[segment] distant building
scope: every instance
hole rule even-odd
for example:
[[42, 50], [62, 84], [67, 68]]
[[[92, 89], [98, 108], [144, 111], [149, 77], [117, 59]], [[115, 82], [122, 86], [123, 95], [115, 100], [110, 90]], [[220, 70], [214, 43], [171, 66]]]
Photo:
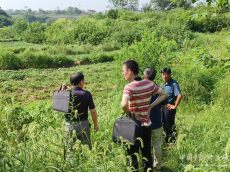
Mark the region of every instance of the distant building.
[[97, 12], [94, 10], [87, 10], [87, 12], [94, 14]]

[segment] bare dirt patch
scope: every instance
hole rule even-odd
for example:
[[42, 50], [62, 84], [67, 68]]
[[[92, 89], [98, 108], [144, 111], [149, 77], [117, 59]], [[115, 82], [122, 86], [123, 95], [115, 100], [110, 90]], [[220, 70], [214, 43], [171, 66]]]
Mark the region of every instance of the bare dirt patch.
[[28, 97], [28, 100], [33, 101], [40, 100], [42, 98], [39, 96], [32, 96], [32, 95]]

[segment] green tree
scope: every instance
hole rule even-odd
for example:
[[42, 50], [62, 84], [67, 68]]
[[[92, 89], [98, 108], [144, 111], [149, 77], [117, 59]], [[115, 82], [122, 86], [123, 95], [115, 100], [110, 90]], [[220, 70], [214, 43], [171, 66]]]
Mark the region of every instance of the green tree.
[[[230, 2], [229, 0], [205, 0], [205, 1], [210, 7], [211, 4], [215, 4], [219, 7], [224, 7], [229, 8]], [[195, 3], [201, 1], [199, 0], [191, 0], [190, 3]], [[173, 2], [174, 3], [180, 0], [172, 0]]]
[[44, 9], [39, 8], [39, 13], [42, 14], [46, 14], [46, 11], [42, 10]]
[[106, 13], [108, 14], [106, 14], [108, 18], [117, 19], [119, 17], [118, 12], [118, 10], [116, 9], [111, 9]]
[[17, 35], [21, 35], [23, 31], [25, 31], [27, 28], [29, 24], [27, 21], [23, 20], [19, 20], [15, 22], [13, 26], [13, 30], [15, 31]]
[[44, 25], [42, 25], [42, 23], [38, 21], [39, 22], [34, 22], [28, 25], [28, 27], [23, 33], [23, 39], [27, 42], [36, 44], [40, 44], [44, 42], [45, 42], [46, 38], [45, 37], [45, 29], [46, 29]]
[[169, 10], [173, 8], [180, 7], [188, 8], [191, 4], [190, 0], [178, 0], [174, 1], [170, 0], [151, 0], [151, 3], [149, 4], [152, 4], [153, 8], [158, 9], [165, 10]]
[[31, 23], [31, 22], [35, 22], [37, 19], [37, 17], [31, 14], [26, 13], [26, 14], [23, 15], [23, 19]]
[[143, 5], [141, 9], [142, 12], [146, 12], [151, 11], [153, 10], [152, 5], [151, 3], [147, 3]]
[[137, 0], [109, 0], [109, 3], [111, 3], [112, 7], [113, 8], [121, 10], [122, 9], [133, 11], [138, 11], [139, 5], [139, 1]]
[[153, 6], [153, 8], [158, 9], [165, 10], [171, 8], [170, 5], [171, 7], [171, 1], [169, 0], [151, 0], [151, 2]]
[[8, 15], [7, 14], [5, 11], [0, 8], [0, 28], [5, 26], [9, 26], [12, 25], [11, 17]]

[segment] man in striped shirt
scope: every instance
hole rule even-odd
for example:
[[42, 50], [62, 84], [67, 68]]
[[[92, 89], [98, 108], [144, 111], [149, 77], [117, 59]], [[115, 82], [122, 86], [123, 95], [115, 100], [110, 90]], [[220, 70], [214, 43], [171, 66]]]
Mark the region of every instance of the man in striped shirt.
[[[153, 166], [151, 152], [151, 121], [149, 117], [150, 112], [152, 108], [161, 102], [168, 97], [167, 93], [162, 89], [154, 83], [152, 81], [146, 80], [141, 79], [138, 75], [139, 70], [137, 61], [132, 60], [128, 60], [123, 63], [123, 70], [122, 72], [125, 79], [131, 81], [131, 83], [127, 84], [124, 89], [122, 101], [121, 106], [124, 111], [128, 117], [132, 113], [134, 114], [135, 118], [141, 121], [141, 137], [143, 141], [143, 148], [141, 148], [142, 156], [146, 158], [147, 161], [143, 159], [143, 166], [145, 172], [150, 168], [152, 169]], [[130, 157], [131, 155], [132, 161], [132, 165], [137, 171], [138, 167], [138, 162], [135, 153], [139, 153], [140, 143], [138, 139], [133, 146], [132, 144], [130, 148], [131, 149], [127, 148], [127, 152]], [[150, 102], [151, 97], [155, 94], [159, 94], [159, 96], [151, 105]]]

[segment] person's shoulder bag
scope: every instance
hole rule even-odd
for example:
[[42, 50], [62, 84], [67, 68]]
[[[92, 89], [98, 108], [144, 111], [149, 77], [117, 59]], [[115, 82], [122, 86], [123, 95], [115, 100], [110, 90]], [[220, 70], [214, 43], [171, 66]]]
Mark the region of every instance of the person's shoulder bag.
[[64, 91], [61, 90], [61, 87], [60, 90], [55, 90], [53, 95], [53, 99], [52, 110], [68, 113], [70, 113], [70, 104], [71, 94], [71, 90], [66, 90], [66, 87]]
[[115, 120], [114, 126], [113, 129], [113, 142], [117, 143], [121, 143], [122, 140], [128, 140], [129, 142], [134, 144], [138, 136], [139, 137], [140, 137], [141, 123], [141, 121], [135, 119], [135, 115], [132, 114], [132, 116], [134, 119], [131, 118], [126, 116]]

